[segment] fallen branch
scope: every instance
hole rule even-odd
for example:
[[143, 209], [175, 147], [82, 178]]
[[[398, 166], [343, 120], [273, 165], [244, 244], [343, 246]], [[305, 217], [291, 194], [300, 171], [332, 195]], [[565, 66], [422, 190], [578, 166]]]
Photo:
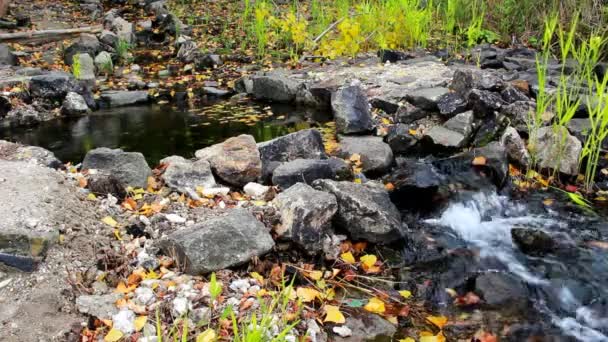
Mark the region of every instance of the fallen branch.
[[10, 33], [4, 33], [0, 34], [0, 42], [18, 41], [23, 42], [44, 40], [51, 41], [60, 40], [83, 33], [96, 33], [101, 32], [103, 28], [101, 24], [97, 26], [65, 29], [46, 30], [38, 31], [30, 31]]

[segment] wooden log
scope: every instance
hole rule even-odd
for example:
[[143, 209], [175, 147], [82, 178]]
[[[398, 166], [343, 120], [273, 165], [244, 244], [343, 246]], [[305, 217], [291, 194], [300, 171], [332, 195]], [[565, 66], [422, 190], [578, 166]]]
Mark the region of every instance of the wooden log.
[[38, 41], [44, 40], [45, 41], [52, 41], [65, 39], [83, 33], [96, 33], [101, 32], [103, 28], [101, 24], [97, 26], [65, 29], [46, 30], [38, 31], [26, 31], [10, 33], [0, 33], [0, 42], [12, 42], [17, 41], [21, 42]]

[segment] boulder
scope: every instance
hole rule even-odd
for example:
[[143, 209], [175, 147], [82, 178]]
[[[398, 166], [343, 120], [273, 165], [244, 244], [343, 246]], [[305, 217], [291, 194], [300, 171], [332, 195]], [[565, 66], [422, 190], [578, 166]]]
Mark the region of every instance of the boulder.
[[149, 102], [149, 96], [147, 91], [106, 91], [101, 93], [100, 97], [100, 101], [103, 106], [110, 107], [118, 107], [135, 105], [140, 104], [144, 104]]
[[536, 162], [540, 168], [552, 169], [568, 175], [578, 175], [579, 158], [582, 150], [582, 144], [577, 138], [571, 135], [565, 127], [559, 127], [557, 130], [552, 127], [542, 127], [538, 129], [536, 136], [536, 141], [531, 147], [530, 153], [535, 155]]
[[297, 90], [300, 83], [280, 73], [270, 73], [263, 76], [255, 76], [251, 78], [252, 82], [252, 89], [253, 97], [258, 100], [282, 103], [290, 103], [295, 101]]
[[281, 217], [281, 226], [277, 230], [277, 235], [283, 239], [292, 241], [300, 246], [310, 254], [313, 255], [322, 251], [323, 247], [322, 242], [329, 235], [333, 233], [331, 225], [332, 219], [338, 208], [337, 202], [335, 196], [326, 192], [316, 190], [309, 186], [303, 183], [297, 183], [284, 192], [280, 194], [273, 200], [273, 204], [278, 210]]
[[373, 243], [389, 243], [402, 239], [401, 218], [399, 211], [391, 201], [388, 194], [384, 188], [366, 184], [360, 184], [344, 181], [318, 180], [312, 183], [316, 189], [328, 192], [336, 196], [338, 204], [338, 211], [335, 217], [335, 222], [338, 227], [349, 233], [352, 239], [369, 241]]
[[212, 188], [216, 186], [216, 182], [213, 176], [210, 164], [207, 160], [199, 160], [194, 162], [183, 159], [182, 161], [176, 160], [170, 161], [162, 176], [165, 183], [172, 188], [183, 193], [189, 194], [196, 193], [196, 187], [208, 188]]
[[511, 229], [511, 236], [513, 241], [523, 253], [533, 255], [542, 255], [551, 252], [556, 249], [557, 245], [552, 236], [542, 230], [526, 228], [516, 227]]
[[137, 152], [125, 152], [120, 149], [111, 149], [103, 147], [94, 149], [88, 152], [85, 157], [82, 164], [82, 169], [93, 169], [105, 172], [116, 177], [119, 181], [128, 186], [144, 188], [147, 186], [147, 179], [151, 174], [151, 170], [142, 154]]
[[30, 92], [32, 97], [37, 98], [43, 98], [45, 99], [62, 101], [69, 91], [73, 91], [76, 87], [76, 83], [73, 75], [63, 72], [49, 72], [51, 73], [32, 77], [29, 83]]
[[160, 247], [165, 254], [173, 258], [189, 274], [203, 274], [243, 264], [251, 260], [251, 258], [260, 256], [270, 251], [274, 245], [274, 241], [264, 225], [245, 209], [234, 209], [221, 213], [215, 213], [201, 219], [199, 224], [176, 231], [160, 241]]
[[21, 161], [39, 165], [52, 168], [58, 168], [63, 164], [55, 157], [54, 153], [41, 147], [33, 146], [28, 146], [10, 142], [4, 140], [0, 140], [0, 159], [12, 161]]
[[527, 150], [525, 141], [521, 137], [515, 128], [510, 126], [507, 127], [500, 140], [501, 145], [503, 145], [507, 152], [509, 159], [513, 162], [518, 164], [522, 166], [528, 166], [530, 162], [530, 156], [528, 150]]
[[336, 131], [341, 134], [350, 134], [363, 133], [371, 131], [374, 125], [372, 120], [369, 102], [363, 90], [358, 86], [354, 85], [344, 87], [336, 91], [331, 97], [331, 105], [336, 125]]
[[362, 167], [362, 172], [367, 175], [380, 175], [388, 172], [394, 161], [393, 153], [389, 145], [384, 142], [382, 137], [370, 136], [340, 136], [339, 150], [338, 154], [343, 158], [349, 158], [356, 154], [361, 157]]
[[274, 170], [272, 178], [272, 183], [282, 189], [286, 189], [297, 183], [302, 182], [310, 185], [314, 180], [321, 179], [334, 179], [336, 175], [329, 163], [328, 160], [310, 159], [297, 159], [295, 160], [283, 163]]
[[69, 92], [63, 102], [61, 109], [62, 114], [66, 116], [80, 116], [85, 115], [91, 112], [83, 96], [77, 93], [73, 92]]
[[72, 66], [72, 72], [77, 80], [89, 82], [94, 85], [95, 79], [95, 66], [93, 58], [87, 54], [77, 54], [73, 56], [74, 60]]
[[478, 276], [475, 281], [475, 293], [484, 299], [484, 305], [491, 309], [495, 309], [512, 312], [518, 312], [526, 310], [528, 305], [528, 291], [525, 284], [520, 280], [509, 274], [508, 273], [486, 273]]
[[14, 66], [19, 65], [19, 62], [17, 58], [13, 53], [7, 44], [0, 44], [0, 65], [5, 65]]
[[67, 48], [64, 53], [64, 63], [71, 67], [74, 61], [74, 56], [82, 54], [86, 54], [93, 59], [102, 49], [100, 42], [95, 35], [89, 34], [81, 34], [78, 40]]
[[410, 134], [410, 129], [408, 125], [402, 124], [397, 124], [390, 127], [387, 134], [384, 138], [384, 140], [390, 147], [394, 154], [399, 154], [406, 153], [414, 147], [418, 141], [414, 136]]
[[45, 121], [51, 119], [51, 114], [47, 112], [40, 112], [30, 105], [24, 104], [13, 109], [7, 113], [6, 118], [9, 122], [11, 126], [24, 127], [29, 127], [38, 125], [40, 122]]
[[120, 17], [116, 17], [111, 24], [111, 30], [117, 35], [119, 40], [122, 40], [129, 44], [133, 43], [134, 39], [134, 25], [131, 23]]
[[420, 89], [410, 92], [406, 95], [406, 100], [415, 106], [424, 110], [429, 111], [438, 111], [438, 103], [441, 98], [449, 93], [449, 91], [447, 88], [439, 87], [435, 87], [431, 88], [424, 88]]
[[370, 313], [364, 311], [360, 311], [353, 315], [348, 316], [345, 323], [342, 327], [347, 327], [350, 334], [342, 333], [343, 337], [336, 333], [335, 329], [331, 341], [340, 342], [386, 342], [393, 341], [397, 331], [397, 327], [385, 319], [378, 315]]
[[241, 187], [250, 182], [257, 181], [262, 175], [262, 162], [259, 151], [252, 135], [241, 135], [236, 137], [230, 138], [222, 143], [196, 151], [195, 156], [199, 159], [208, 161], [215, 175], [226, 183]]
[[461, 113], [467, 110], [468, 106], [468, 102], [464, 97], [459, 94], [455, 92], [451, 92], [443, 95], [438, 98], [437, 103], [437, 107], [441, 116], [446, 118], [450, 118], [457, 114]]

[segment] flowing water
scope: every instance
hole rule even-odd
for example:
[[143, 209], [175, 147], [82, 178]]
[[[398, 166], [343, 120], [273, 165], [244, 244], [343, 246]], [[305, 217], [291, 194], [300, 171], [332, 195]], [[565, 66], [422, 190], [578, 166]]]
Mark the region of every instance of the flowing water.
[[[491, 258], [499, 260], [509, 271], [527, 284], [534, 308], [554, 326], [560, 328], [563, 334], [581, 341], [600, 342], [608, 341], [608, 253], [607, 249], [589, 247], [588, 241], [608, 241], [606, 222], [604, 218], [593, 218], [564, 210], [538, 210], [533, 206], [491, 193], [480, 192], [449, 205], [438, 218], [427, 220], [427, 223], [451, 228], [451, 232], [464, 241], [468, 247], [478, 249], [481, 258]], [[540, 229], [554, 236], [569, 251], [566, 253], [548, 254], [541, 257], [523, 254], [513, 242], [511, 236], [512, 227], [523, 227], [531, 229]]]

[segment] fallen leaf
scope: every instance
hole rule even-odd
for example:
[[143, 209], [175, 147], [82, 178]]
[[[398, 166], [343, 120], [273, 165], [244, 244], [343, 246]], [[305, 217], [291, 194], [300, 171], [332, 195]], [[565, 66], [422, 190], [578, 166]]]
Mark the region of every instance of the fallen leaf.
[[437, 335], [433, 335], [435, 334], [428, 332], [424, 331], [420, 333], [420, 337], [419, 342], [445, 342], [446, 340], [445, 336], [443, 334], [441, 330]]
[[475, 157], [472, 162], [472, 165], [477, 166], [482, 166], [486, 165], [486, 161], [487, 162], [486, 158], [482, 156], [477, 156], [479, 157]]
[[116, 342], [120, 340], [123, 336], [123, 334], [120, 330], [112, 328], [104, 338], [104, 341], [107, 342]]
[[375, 255], [365, 255], [360, 258], [362, 269], [367, 273], [376, 273], [380, 271], [380, 268], [376, 266], [377, 258]]
[[314, 271], [310, 271], [307, 273], [307, 277], [313, 280], [318, 280], [322, 278], [323, 274], [323, 272], [316, 270], [312, 270]]
[[304, 287], [298, 287], [296, 290], [297, 297], [303, 302], [306, 303], [314, 301], [315, 299], [320, 297], [320, 292], [312, 288]]
[[385, 306], [383, 301], [375, 297], [372, 297], [364, 307], [365, 310], [373, 313], [377, 313], [380, 314], [385, 312]]
[[329, 305], [325, 305], [324, 308], [326, 316], [325, 317], [324, 322], [330, 322], [338, 324], [342, 324], [346, 321], [344, 316], [340, 311], [338, 306]]
[[498, 340], [496, 336], [490, 333], [481, 331], [476, 334], [475, 337], [479, 342], [497, 342]]
[[464, 296], [458, 297], [454, 300], [454, 304], [458, 306], [466, 306], [475, 305], [479, 303], [480, 299], [476, 294], [472, 292], [467, 292]]
[[398, 342], [416, 342], [413, 338], [409, 337], [406, 337], [408, 338], [398, 340]]
[[255, 272], [251, 272], [250, 275], [251, 277], [260, 283], [260, 285], [264, 285], [264, 277], [259, 274], [260, 273]]
[[109, 216], [105, 216], [101, 221], [107, 225], [114, 228], [115, 227], [119, 224], [111, 217]]
[[217, 336], [214, 330], [212, 329], [208, 329], [203, 332], [196, 337], [196, 342], [211, 342], [216, 340]]
[[384, 185], [385, 189], [390, 192], [394, 190], [395, 188], [394, 184], [389, 182]]
[[407, 298], [406, 299], [411, 297], [412, 295], [411, 291], [407, 290], [403, 290], [399, 291], [399, 293], [403, 298]]
[[147, 316], [139, 316], [135, 319], [134, 324], [135, 330], [138, 331], [142, 330], [145, 325], [147, 321]]
[[351, 252], [347, 252], [340, 255], [341, 259], [348, 264], [354, 264], [356, 261], [354, 257]]
[[135, 290], [137, 286], [135, 285], [127, 286], [125, 283], [121, 281], [117, 286], [115, 290], [115, 292], [125, 294], [129, 293]]
[[441, 329], [447, 324], [448, 318], [444, 316], [427, 316], [426, 319], [430, 322], [436, 326]]

